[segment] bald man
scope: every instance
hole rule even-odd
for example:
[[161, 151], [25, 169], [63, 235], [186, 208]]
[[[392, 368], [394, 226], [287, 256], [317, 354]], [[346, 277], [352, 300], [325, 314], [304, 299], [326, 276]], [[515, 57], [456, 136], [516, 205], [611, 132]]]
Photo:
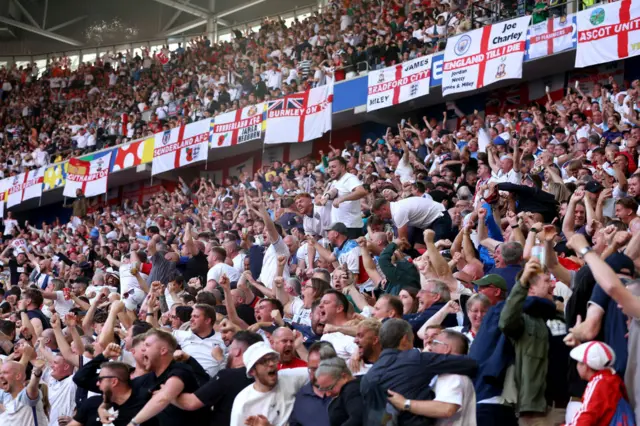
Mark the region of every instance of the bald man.
[[42, 371], [40, 367], [34, 367], [32, 371], [31, 378], [26, 386], [26, 374], [25, 367], [20, 363], [13, 361], [5, 361], [0, 367], [0, 403], [4, 407], [4, 411], [0, 412], [0, 425], [20, 426], [45, 425], [48, 421], [43, 407], [42, 398], [38, 388]]
[[280, 355], [278, 366], [278, 370], [302, 367], [306, 367], [307, 363], [296, 356], [295, 335], [293, 331], [285, 327], [280, 327], [274, 331], [270, 339], [272, 348]]

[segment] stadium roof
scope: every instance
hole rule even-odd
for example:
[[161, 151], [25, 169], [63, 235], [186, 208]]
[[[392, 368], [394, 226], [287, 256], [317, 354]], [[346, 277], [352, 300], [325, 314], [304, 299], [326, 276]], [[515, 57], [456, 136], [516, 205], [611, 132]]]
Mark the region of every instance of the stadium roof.
[[294, 9], [307, 9], [318, 4], [316, 0], [106, 0], [0, 0], [0, 56], [34, 55], [129, 43], [145, 40], [159, 39], [182, 34], [196, 34], [205, 32], [207, 19], [216, 18], [219, 32], [230, 26], [258, 20], [265, 16], [273, 17]]

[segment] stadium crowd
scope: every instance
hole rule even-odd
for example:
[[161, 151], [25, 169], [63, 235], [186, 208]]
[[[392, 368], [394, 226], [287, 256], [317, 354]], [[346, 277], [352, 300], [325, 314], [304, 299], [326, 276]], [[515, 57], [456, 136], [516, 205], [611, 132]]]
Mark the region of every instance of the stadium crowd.
[[[622, 86], [612, 80], [584, 91], [569, 88], [562, 99], [493, 113], [434, 117], [404, 121], [375, 140], [354, 142], [287, 163], [277, 162], [221, 183], [198, 178], [140, 204], [132, 202], [90, 210], [82, 193], [73, 203], [70, 221], [36, 224], [18, 221], [8, 211], [2, 225], [0, 311], [0, 424], [66, 426], [172, 426], [191, 422], [215, 425], [582, 425], [634, 424], [640, 417], [640, 380], [638, 366], [640, 290], [636, 276], [640, 263], [639, 81]], [[193, 120], [337, 78], [344, 51], [354, 68], [362, 57], [372, 67], [442, 48], [434, 35], [465, 30], [466, 14], [453, 26], [451, 21], [466, 5], [352, 1], [286, 29], [277, 21], [266, 22], [260, 32], [211, 47], [205, 37], [166, 55], [166, 65], [151, 56], [106, 58], [73, 72], [56, 62], [39, 79], [37, 70], [2, 70], [3, 169], [6, 176], [70, 150], [76, 152], [152, 133], [181, 120]], [[167, 103], [185, 97], [175, 116], [168, 115]], [[436, 29], [443, 13], [451, 30]], [[154, 110], [150, 123], [140, 118], [146, 108]]]
[[455, 128], [447, 117], [405, 121], [376, 140], [348, 142], [316, 157], [268, 165], [256, 173], [218, 183], [199, 178], [141, 204], [130, 202], [89, 211], [82, 193], [74, 202], [68, 223], [21, 224], [9, 213], [3, 223], [1, 321], [0, 418], [4, 424], [94, 425], [178, 424], [190, 420], [220, 425], [372, 425], [376, 424], [535, 425], [606, 425], [619, 420], [633, 421], [638, 412], [638, 323], [640, 304], [636, 272], [640, 264], [637, 80], [624, 90], [613, 82], [594, 85], [589, 94], [569, 89], [561, 101], [485, 115], [458, 116]]
[[453, 4], [446, 0], [435, 2], [403, 2], [396, 0], [372, 1], [357, 0], [353, 1], [335, 1], [301, 22], [296, 19], [288, 28], [282, 19], [265, 19], [258, 32], [234, 30], [233, 41], [213, 44], [205, 37], [197, 37], [171, 51], [166, 45], [158, 53], [147, 50], [104, 53], [93, 62], [82, 63], [74, 70], [68, 57], [52, 58], [43, 70], [35, 65], [0, 67], [0, 123], [3, 147], [11, 148], [0, 156], [3, 176], [67, 159], [71, 156], [141, 138], [177, 125], [183, 120], [194, 121], [253, 104], [353, 76], [358, 72], [387, 66], [443, 49], [448, 35], [463, 32], [503, 17], [513, 9], [496, 10], [500, 2], [476, 2], [477, 8], [464, 1]]

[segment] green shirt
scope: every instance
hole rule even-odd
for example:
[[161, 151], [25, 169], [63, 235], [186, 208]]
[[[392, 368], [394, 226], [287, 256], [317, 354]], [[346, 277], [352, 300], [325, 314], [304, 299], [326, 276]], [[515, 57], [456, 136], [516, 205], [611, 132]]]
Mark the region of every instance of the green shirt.
[[534, 6], [532, 18], [532, 23], [535, 24], [545, 21], [548, 18], [549, 14], [548, 10], [542, 10], [548, 6], [543, 2], [539, 2], [541, 3], [536, 3]]

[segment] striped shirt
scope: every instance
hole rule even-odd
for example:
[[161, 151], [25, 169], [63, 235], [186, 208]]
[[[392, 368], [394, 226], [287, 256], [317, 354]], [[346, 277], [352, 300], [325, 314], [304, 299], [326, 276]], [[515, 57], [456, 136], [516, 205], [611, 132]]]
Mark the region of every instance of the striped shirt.
[[308, 76], [310, 72], [311, 68], [311, 60], [306, 59], [308, 60], [300, 60], [298, 64], [298, 71], [302, 78], [302, 79], [306, 79]]

